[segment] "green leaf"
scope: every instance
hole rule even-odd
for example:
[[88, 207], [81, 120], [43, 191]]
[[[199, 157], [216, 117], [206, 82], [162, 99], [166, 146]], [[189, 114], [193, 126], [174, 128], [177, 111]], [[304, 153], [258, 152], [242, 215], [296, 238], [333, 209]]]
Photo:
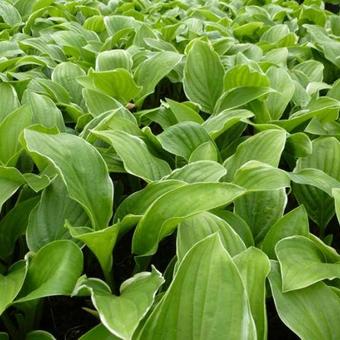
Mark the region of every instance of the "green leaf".
[[312, 168], [307, 168], [294, 172], [289, 173], [290, 178], [294, 183], [311, 186], [321, 190], [331, 197], [332, 194], [332, 190], [336, 188], [340, 188], [340, 182], [328, 175], [324, 172], [320, 170]]
[[5, 23], [6, 23], [10, 26], [15, 26], [19, 25], [22, 21], [21, 17], [19, 13], [15, 7], [6, 1], [2, 1], [0, 4], [0, 15]]
[[270, 227], [282, 217], [287, 201], [287, 197], [284, 188], [279, 190], [259, 191], [247, 193], [235, 201], [235, 207], [234, 211], [242, 218], [244, 219], [251, 229], [256, 243], [260, 242], [265, 236]]
[[290, 31], [288, 25], [282, 24], [278, 24], [269, 28], [261, 37], [261, 41], [267, 42], [270, 43], [275, 43], [286, 36]]
[[340, 189], [338, 188], [332, 190], [332, 194], [334, 198], [335, 202], [335, 209], [337, 218], [340, 223]]
[[[299, 107], [307, 107], [311, 100], [311, 96], [307, 93], [306, 89], [296, 80], [294, 80], [295, 91], [292, 100], [295, 105]], [[314, 115], [310, 114], [306, 111], [301, 110], [303, 111], [299, 112], [304, 115], [303, 116], [299, 117], [298, 116], [299, 120], [295, 119], [297, 120], [290, 122], [287, 120], [283, 120], [283, 124], [291, 130], [298, 126], [305, 121], [309, 119]], [[306, 113], [306, 117], [304, 114]]]
[[237, 170], [234, 177], [233, 182], [235, 184], [245, 188], [249, 191], [260, 191], [275, 190], [290, 187], [290, 178], [288, 174], [284, 171], [280, 169], [274, 167], [268, 164], [256, 161], [248, 161]]
[[164, 106], [160, 106], [162, 107], [139, 111], [140, 119], [143, 121], [149, 121], [154, 122], [158, 124], [163, 128], [161, 129], [165, 129], [177, 123], [176, 117], [175, 116], [170, 109], [169, 109]]
[[[299, 172], [303, 170], [311, 169], [321, 170], [328, 175], [339, 181], [340, 179], [340, 160], [337, 156], [340, 151], [340, 143], [336, 138], [330, 137], [315, 139], [312, 143], [313, 152], [308, 156], [303, 158], [299, 158], [294, 172]], [[324, 228], [330, 221], [334, 214], [334, 206], [333, 199], [328, 195], [317, 188], [305, 185], [293, 185], [293, 192], [299, 203], [304, 205], [311, 219], [318, 224], [319, 228]], [[315, 180], [322, 180], [323, 176], [322, 177], [316, 173]], [[333, 182], [328, 193], [331, 194], [331, 189], [334, 185]], [[306, 173], [311, 173], [310, 170]], [[306, 184], [311, 184], [307, 182]]]
[[320, 91], [331, 88], [331, 86], [326, 83], [322, 82], [311, 82], [307, 85], [306, 89], [307, 93], [312, 96], [314, 95], [318, 95]]
[[295, 333], [302, 339], [318, 340], [319, 339], [337, 339], [340, 335], [340, 326], [338, 320], [338, 316], [340, 312], [340, 299], [332, 289], [321, 281], [309, 287], [294, 291], [283, 293], [281, 289], [282, 285], [278, 263], [273, 261], [271, 265], [272, 269], [269, 276], [269, 280], [275, 303], [276, 309], [282, 321]]
[[264, 252], [272, 259], [276, 259], [275, 248], [276, 244], [282, 239], [290, 236], [299, 235], [308, 237], [309, 233], [309, 229], [308, 216], [304, 207], [303, 206], [299, 206], [282, 217], [269, 229], [264, 239], [261, 247]]
[[94, 135], [112, 145], [115, 150], [124, 163], [124, 166], [127, 172], [143, 179], [148, 182], [158, 180], [167, 175], [171, 172], [171, 169], [167, 162], [154, 156], [149, 150], [146, 144], [143, 140], [136, 136], [131, 135], [122, 131], [113, 131], [107, 130], [105, 131], [93, 131]]
[[[322, 280], [329, 279], [340, 278], [340, 263], [329, 263], [319, 248], [315, 245], [313, 241], [303, 236], [291, 236], [279, 241], [275, 248], [275, 251], [280, 264], [282, 279], [282, 288], [283, 292], [304, 288]], [[340, 261], [340, 254], [338, 257], [338, 261]]]
[[84, 128], [80, 136], [87, 139], [86, 140], [95, 144], [96, 138], [93, 134], [94, 131], [109, 130], [112, 132], [124, 132], [138, 137], [145, 138], [145, 136], [138, 126], [136, 119], [130, 111], [123, 107], [121, 107], [111, 111], [101, 114], [90, 121]]
[[27, 89], [31, 92], [40, 93], [38, 94], [44, 95], [51, 98], [54, 102], [67, 104], [70, 103], [70, 97], [68, 93], [64, 88], [64, 87], [53, 81], [49, 79], [42, 79], [38, 78], [40, 79], [35, 79], [31, 80], [31, 81], [27, 87]]
[[309, 105], [306, 109], [296, 112], [287, 119], [278, 120], [274, 120], [271, 122], [283, 128], [289, 132], [293, 130], [302, 124], [311, 119], [316, 117], [323, 120], [328, 121], [332, 121], [336, 119], [338, 115], [339, 107], [339, 103], [338, 101], [328, 97], [321, 97], [314, 102]]
[[1, 219], [0, 224], [0, 242], [1, 246], [0, 251], [0, 257], [5, 258], [12, 254], [15, 248], [16, 242], [20, 236], [25, 234], [26, 229], [28, 222], [29, 217], [32, 210], [37, 203], [39, 198], [37, 197], [33, 197], [19, 202]]
[[257, 99], [261, 99], [273, 91], [273, 89], [266, 87], [252, 87], [245, 86], [232, 89], [223, 93], [221, 97], [217, 100], [216, 105], [214, 109], [214, 113], [217, 114], [223, 111], [223, 110], [239, 108]]
[[279, 48], [273, 49], [269, 51], [263, 56], [262, 61], [271, 65], [275, 65], [277, 66], [284, 67], [287, 65], [288, 53], [288, 49], [285, 47], [281, 47], [283, 48]]
[[202, 144], [206, 142], [210, 141], [210, 137], [203, 127], [198, 124], [194, 122], [181, 122], [168, 128], [163, 132], [157, 136], [163, 148], [169, 152], [182, 157], [189, 161], [190, 156], [194, 151], [198, 147]]
[[151, 48], [158, 51], [170, 51], [177, 52], [176, 48], [170, 43], [163, 40], [153, 38], [149, 38], [147, 37], [143, 39], [145, 44], [149, 46]]
[[154, 182], [150, 183], [143, 189], [134, 193], [129, 196], [121, 203], [117, 209], [113, 220], [117, 222], [122, 221], [123, 224], [125, 220], [129, 220], [131, 217], [133, 221], [135, 221], [134, 217], [140, 218], [144, 214], [151, 204], [164, 194], [184, 185], [186, 184], [181, 181], [175, 180], [163, 180], [165, 181]]
[[73, 226], [82, 226], [89, 222], [86, 214], [80, 205], [75, 201], [69, 198], [67, 190], [61, 178], [57, 178], [43, 191], [39, 202], [29, 215], [26, 237], [27, 244], [30, 250], [37, 251], [43, 246], [55, 240], [67, 239], [71, 238], [68, 231], [64, 226], [67, 219]]
[[10, 339], [8, 333], [4, 332], [0, 332], [0, 340], [9, 340]]
[[99, 314], [100, 320], [111, 333], [121, 339], [131, 339], [139, 323], [143, 318], [151, 307], [154, 301], [155, 295], [160, 286], [163, 284], [164, 280], [160, 273], [153, 267], [152, 272], [142, 272], [137, 274], [123, 283], [120, 288], [120, 296], [113, 295], [109, 290], [103, 290], [97, 291], [90, 288], [92, 301]]
[[168, 98], [167, 97], [166, 101], [169, 106], [170, 110], [172, 111], [176, 118], [178, 122], [190, 121], [195, 122], [201, 125], [204, 121], [200, 115], [193, 109], [188, 105], [184, 103], [180, 103], [175, 101]]
[[271, 129], [259, 133], [249, 138], [238, 146], [236, 152], [224, 162], [224, 164], [227, 170], [227, 177], [230, 181], [238, 169], [248, 161], [255, 160], [277, 167], [279, 163], [282, 151], [283, 151], [286, 139], [286, 132], [282, 130], [277, 130]]
[[[19, 100], [16, 92], [13, 86], [7, 83], [0, 83], [0, 91], [1, 95], [0, 102], [0, 122], [10, 113], [16, 109], [20, 106]], [[1, 11], [1, 6], [3, 6], [3, 2], [2, 1], [0, 5], [0, 9]]]
[[132, 28], [135, 29], [139, 27], [140, 27], [141, 23], [137, 21], [132, 17], [120, 15], [113, 15], [111, 16], [105, 16], [104, 19], [104, 23], [107, 31], [109, 35], [113, 35], [124, 29], [128, 28]]
[[267, 339], [267, 317], [265, 300], [266, 302], [266, 285], [265, 287], [266, 278], [270, 271], [270, 262], [267, 256], [260, 250], [254, 247], [249, 248], [236, 256], [233, 259], [239, 271], [245, 287], [247, 291], [251, 310], [255, 323], [257, 331], [257, 339]]
[[292, 99], [295, 91], [295, 87], [293, 82], [287, 71], [282, 68], [272, 67], [267, 71], [267, 75], [270, 80], [270, 86], [278, 92], [269, 94], [266, 102], [271, 118], [274, 120], [280, 119], [284, 112], [287, 106]]
[[333, 84], [330, 90], [328, 91], [327, 96], [335, 99], [340, 100], [339, 90], [340, 86], [340, 78], [333, 83]]
[[208, 236], [218, 232], [222, 243], [224, 247], [232, 257], [240, 253], [246, 249], [246, 247], [239, 235], [234, 231], [228, 223], [219, 217], [209, 212], [205, 212], [189, 217], [179, 224], [177, 235], [177, 255], [178, 263], [180, 263], [191, 247]]
[[319, 46], [325, 57], [327, 59], [331, 62], [338, 67], [340, 67], [339, 50], [340, 52], [340, 43], [336, 40], [329, 37], [324, 29], [315, 25], [303, 25], [307, 30], [310, 36], [311, 41], [315, 43]]
[[105, 94], [95, 90], [87, 88], [86, 88], [82, 90], [83, 96], [86, 106], [91, 114], [95, 117], [98, 116], [103, 113], [111, 110], [119, 108], [121, 105], [118, 101]]
[[35, 173], [26, 173], [21, 175], [22, 177], [23, 184], [27, 184], [29, 188], [30, 188], [36, 193], [44, 189], [51, 183], [51, 179], [46, 175], [42, 175], [42, 176], [34, 174]]
[[176, 65], [181, 61], [183, 55], [173, 52], [163, 51], [155, 54], [141, 63], [137, 68], [134, 75], [135, 80], [138, 85], [142, 86], [142, 91], [138, 93], [133, 97], [136, 97], [137, 103], [142, 101], [145, 97], [153, 92], [156, 86], [169, 72], [173, 70]]
[[68, 228], [73, 238], [78, 239], [85, 243], [88, 248], [92, 251], [97, 258], [106, 277], [109, 283], [111, 279], [110, 275], [113, 263], [112, 258], [112, 252], [116, 242], [119, 229], [116, 225], [111, 226], [107, 228], [95, 231], [89, 228], [85, 227], [74, 227], [68, 223]]
[[183, 181], [188, 183], [203, 182], [217, 182], [226, 174], [226, 170], [223, 166], [218, 163], [214, 161], [206, 160], [201, 160], [203, 161], [198, 161], [190, 163], [180, 168], [175, 169], [171, 174], [166, 177], [166, 179], [174, 179]]
[[122, 68], [126, 69], [130, 72], [132, 65], [132, 59], [128, 52], [124, 50], [120, 49], [116, 49], [114, 50], [106, 51], [99, 53], [96, 59], [96, 65], [95, 70], [98, 71], [108, 71], [113, 70], [118, 68]]
[[323, 122], [316, 118], [315, 118], [310, 121], [310, 122], [306, 128], [305, 127], [305, 132], [311, 134], [323, 136], [321, 135], [334, 135], [332, 136], [340, 135], [340, 125], [337, 121], [327, 122]]
[[81, 251], [77, 245], [71, 241], [65, 240], [59, 240], [50, 243], [40, 249], [29, 261], [28, 269], [24, 284], [20, 292], [18, 297], [15, 301], [16, 303], [29, 301], [49, 296], [64, 295], [70, 295], [83, 269], [83, 256]]
[[26, 335], [25, 340], [56, 340], [56, 338], [48, 332], [41, 330], [36, 330], [30, 332]]
[[21, 147], [22, 148], [18, 140], [21, 133], [23, 129], [31, 125], [32, 121], [32, 114], [28, 107], [22, 106], [5, 117], [3, 121], [0, 124], [0, 161], [6, 165], [15, 166]]
[[62, 114], [55, 104], [49, 97], [32, 92], [27, 91], [24, 96], [23, 103], [27, 103], [31, 111], [33, 123], [39, 124], [44, 126], [48, 128], [52, 128], [57, 127], [60, 131], [65, 132], [65, 125]]
[[161, 301], [152, 312], [136, 339], [153, 339], [157, 338], [178, 339], [197, 339], [216, 340], [229, 339], [233, 340], [242, 339], [256, 339], [256, 332], [249, 305], [247, 294], [238, 271], [230, 256], [224, 248], [218, 236], [214, 234], [194, 245], [184, 258], [179, 267], [175, 277]]
[[247, 110], [224, 110], [218, 114], [210, 116], [202, 125], [206, 130], [211, 138], [214, 139], [221, 135], [223, 133], [236, 124], [254, 116], [254, 114]]
[[105, 94], [110, 96], [116, 99], [124, 104], [126, 104], [139, 93], [140, 93], [141, 87], [136, 84], [130, 72], [123, 68], [119, 68], [114, 70], [109, 71], [93, 72], [89, 73], [88, 78], [92, 85], [91, 88], [100, 90]]
[[59, 63], [54, 69], [51, 78], [53, 81], [58, 83], [65, 88], [68, 92], [70, 96], [72, 101], [77, 104], [81, 104], [82, 98], [82, 86], [77, 82], [77, 78], [80, 77], [85, 76], [85, 71], [78, 65], [74, 63], [70, 62]]
[[40, 177], [36, 175], [29, 173], [24, 175], [19, 172], [16, 168], [10, 167], [0, 167], [0, 210], [5, 202], [18, 190], [21, 185], [28, 184], [30, 188], [37, 192], [45, 188], [50, 182], [48, 178], [44, 177]]
[[22, 260], [17, 262], [11, 267], [6, 275], [0, 274], [0, 316], [13, 301], [16, 297], [21, 289], [24, 282], [27, 271], [27, 267], [26, 262]]
[[204, 160], [218, 161], [219, 160], [219, 156], [217, 148], [214, 142], [210, 140], [208, 141], [203, 143], [196, 148], [191, 154], [189, 160], [189, 162], [194, 162]]
[[[173, 232], [177, 224], [186, 218], [201, 212], [210, 210], [228, 204], [244, 193], [243, 189], [235, 185], [226, 183], [196, 183], [192, 184], [186, 184], [163, 195], [151, 205], [139, 222], [135, 231], [132, 244], [133, 253], [140, 255], [152, 255], [157, 249], [158, 244], [161, 239]], [[173, 203], [169, 206], [169, 202]]]
[[261, 28], [262, 28], [264, 24], [263, 22], [255, 21], [256, 22], [251, 22], [238, 26], [233, 29], [235, 37], [238, 39], [242, 40], [242, 38], [245, 39], [252, 37], [257, 34], [256, 32]]
[[63, 134], [51, 135], [31, 130], [25, 129], [24, 134], [25, 146], [37, 162], [36, 156], [44, 158], [56, 168], [64, 182], [71, 198], [78, 202], [86, 211], [94, 227], [98, 229], [103, 228], [107, 226], [112, 214], [113, 187], [105, 162], [95, 148], [80, 138], [69, 134]]
[[82, 335], [79, 339], [80, 340], [93, 340], [97, 339], [104, 340], [116, 340], [121, 338], [117, 337], [110, 332], [103, 324], [99, 324], [86, 333]]
[[[310, 233], [308, 236], [310, 240], [312, 240], [315, 246], [321, 251], [325, 258], [328, 263], [338, 263], [340, 258], [340, 257], [336, 250], [332, 247], [323, 242], [321, 239], [314, 235], [315, 234]], [[326, 242], [326, 237], [325, 240]]]
[[311, 154], [312, 152], [312, 143], [307, 134], [301, 132], [297, 132], [299, 133], [292, 134], [287, 138], [287, 142], [284, 150], [296, 157], [305, 157]]
[[218, 98], [221, 96], [223, 89], [223, 81], [224, 69], [219, 57], [209, 44], [200, 40], [195, 40], [188, 53], [184, 69], [184, 73], [183, 84], [186, 95], [190, 100], [200, 105], [203, 111], [208, 113], [212, 113]]
[[14, 57], [22, 53], [22, 51], [19, 47], [17, 42], [13, 41], [1, 41], [0, 44], [0, 57]]
[[224, 90], [228, 91], [229, 90], [240, 87], [269, 87], [269, 80], [267, 76], [263, 73], [256, 70], [252, 68], [246, 64], [241, 65], [237, 65], [227, 71], [224, 77]]
[[215, 214], [225, 220], [234, 230], [241, 238], [246, 246], [249, 247], [254, 245], [254, 241], [251, 229], [250, 228], [244, 220], [239, 216], [233, 212], [226, 210], [222, 210], [218, 209], [213, 211], [214, 213]]

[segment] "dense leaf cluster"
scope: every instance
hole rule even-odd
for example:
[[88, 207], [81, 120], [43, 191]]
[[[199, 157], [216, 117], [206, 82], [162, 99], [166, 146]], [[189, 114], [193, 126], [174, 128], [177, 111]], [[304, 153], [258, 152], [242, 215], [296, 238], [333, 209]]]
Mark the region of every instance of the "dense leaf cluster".
[[[279, 330], [306, 340], [340, 340], [340, 259], [339, 250], [340, 190], [340, 17], [326, 9], [322, 0], [289, 1], [281, 0], [154, 0], [1, 0], [0, 6], [0, 339], [32, 339], [79, 338], [83, 340], [112, 339], [227, 340], [279, 338], [274, 329], [282, 320]], [[77, 313], [88, 314], [89, 323], [71, 335]], [[56, 317], [65, 312], [70, 320], [56, 324]], [[68, 311], [71, 301], [77, 301], [77, 308]], [[57, 309], [57, 300], [66, 306]]]

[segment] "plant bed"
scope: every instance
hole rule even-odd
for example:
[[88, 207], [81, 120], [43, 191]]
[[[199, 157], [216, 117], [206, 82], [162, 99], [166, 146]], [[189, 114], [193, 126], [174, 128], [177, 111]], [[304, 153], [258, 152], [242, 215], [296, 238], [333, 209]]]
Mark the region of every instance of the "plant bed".
[[36, 339], [211, 340], [294, 339], [317, 340], [340, 339], [340, 236], [339, 231], [340, 209], [340, 27], [339, 6], [335, 1], [233, 0], [219, 1], [3, 0], [0, 7], [0, 339]]

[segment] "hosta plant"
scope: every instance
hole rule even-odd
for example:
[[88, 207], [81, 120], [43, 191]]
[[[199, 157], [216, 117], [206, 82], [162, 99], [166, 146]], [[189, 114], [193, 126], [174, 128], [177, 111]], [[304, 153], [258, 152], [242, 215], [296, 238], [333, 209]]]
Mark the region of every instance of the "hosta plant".
[[337, 1], [231, 0], [154, 0], [1, 0], [0, 9], [0, 339], [9, 339], [236, 340], [275, 339], [340, 340], [340, 229], [340, 20]]

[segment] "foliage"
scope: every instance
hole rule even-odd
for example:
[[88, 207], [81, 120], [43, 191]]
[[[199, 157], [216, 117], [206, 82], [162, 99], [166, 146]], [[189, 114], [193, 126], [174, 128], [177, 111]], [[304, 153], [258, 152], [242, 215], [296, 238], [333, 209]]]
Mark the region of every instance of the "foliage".
[[[308, 340], [340, 339], [340, 258], [339, 251], [340, 191], [340, 17], [327, 9], [321, 0], [290, 1], [278, 0], [155, 0], [1, 0], [0, 8], [0, 339], [61, 339], [76, 326], [81, 328], [71, 336], [82, 339], [179, 339], [230, 340], [275, 338], [275, 322], [283, 321], [278, 331]], [[47, 315], [49, 311], [71, 315], [63, 330]], [[87, 314], [88, 324], [72, 324], [72, 317], [78, 313]], [[71, 313], [67, 310], [75, 300], [78, 306]], [[63, 301], [64, 307], [58, 309], [55, 301]]]

